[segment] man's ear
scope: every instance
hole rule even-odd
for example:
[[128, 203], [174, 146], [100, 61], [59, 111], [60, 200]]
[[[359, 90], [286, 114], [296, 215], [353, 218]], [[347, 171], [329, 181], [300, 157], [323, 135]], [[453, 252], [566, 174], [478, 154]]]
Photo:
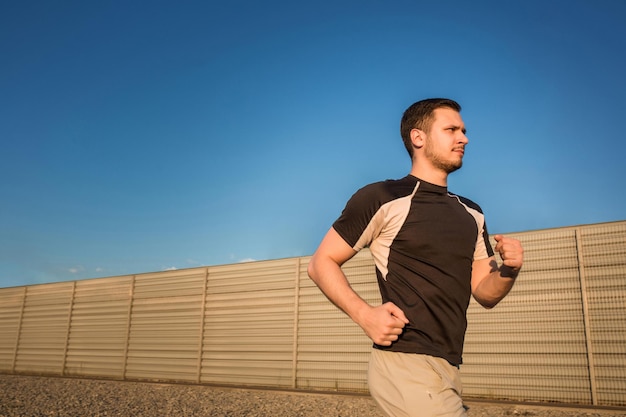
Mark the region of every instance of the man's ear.
[[410, 132], [410, 137], [414, 148], [420, 148], [424, 146], [425, 140], [425, 132], [419, 129], [412, 129]]

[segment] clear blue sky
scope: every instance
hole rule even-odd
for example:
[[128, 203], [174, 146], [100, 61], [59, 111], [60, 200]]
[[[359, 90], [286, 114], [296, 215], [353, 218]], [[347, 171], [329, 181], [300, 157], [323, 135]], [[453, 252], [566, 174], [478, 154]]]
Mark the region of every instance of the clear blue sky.
[[404, 109], [419, 98], [446, 96], [460, 101], [470, 141], [463, 168], [450, 177], [449, 189], [481, 204], [491, 232], [505, 233], [626, 219], [626, 103], [626, 2], [621, 0], [439, 1], [404, 0], [382, 1], [127, 1], [3, 1], [0, 7], [0, 287], [310, 255], [354, 191], [369, 182], [405, 176], [411, 167], [399, 135], [399, 120]]

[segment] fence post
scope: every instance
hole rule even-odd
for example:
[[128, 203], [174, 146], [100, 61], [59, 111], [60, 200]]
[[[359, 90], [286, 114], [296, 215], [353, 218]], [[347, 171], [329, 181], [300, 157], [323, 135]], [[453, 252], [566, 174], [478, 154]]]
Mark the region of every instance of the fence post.
[[293, 336], [292, 359], [292, 388], [295, 389], [297, 388], [297, 363], [298, 341], [298, 332], [299, 310], [299, 302], [300, 280], [301, 258], [297, 257], [295, 262], [296, 272], [295, 276], [294, 295], [294, 319]]
[[134, 274], [131, 279], [131, 282], [129, 294], [129, 302], [127, 314], [127, 321], [126, 338], [124, 351], [123, 356], [124, 363], [123, 363], [121, 379], [126, 381], [126, 375], [128, 359], [129, 344], [130, 340], [131, 324], [133, 306], [134, 298], [134, 293], [136, 276]]
[[593, 346], [591, 338], [591, 326], [589, 312], [589, 307], [588, 294], [585, 269], [584, 258], [582, 251], [582, 239], [580, 231], [580, 228], [576, 228], [575, 231], [577, 256], [578, 262], [578, 271], [581, 290], [582, 311], [583, 315], [586, 346], [590, 383], [592, 404], [597, 406], [597, 388], [595, 370], [595, 366], [593, 356]]
[[68, 313], [66, 333], [65, 342], [64, 352], [61, 370], [61, 375], [65, 377], [65, 371], [67, 359], [69, 348], [69, 342], [71, 330], [71, 325], [73, 312], [74, 300], [75, 302], [76, 285], [77, 285], [76, 281], [73, 281], [72, 291]]
[[197, 383], [201, 383], [201, 377], [203, 353], [204, 330], [205, 328], [205, 320], [206, 302], [208, 286], [209, 274], [209, 267], [206, 267], [205, 277], [204, 281], [203, 288], [202, 302], [200, 312], [200, 320], [198, 356], [197, 373]]
[[13, 360], [12, 362], [11, 373], [14, 374], [17, 363], [17, 359], [19, 348], [20, 341], [22, 330], [22, 325], [27, 295], [27, 288], [25, 285], [23, 288], [22, 303], [19, 316], [18, 323], [17, 334], [15, 342]]

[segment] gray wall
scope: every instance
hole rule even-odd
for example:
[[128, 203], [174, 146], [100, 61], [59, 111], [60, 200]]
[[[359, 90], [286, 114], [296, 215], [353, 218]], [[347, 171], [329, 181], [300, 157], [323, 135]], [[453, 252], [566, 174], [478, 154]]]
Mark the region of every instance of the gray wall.
[[[283, 388], [367, 392], [366, 373], [371, 342], [354, 323], [327, 301], [305, 274], [309, 257], [276, 260], [0, 289], [0, 372], [110, 378], [122, 380], [157, 380]], [[626, 221], [510, 234], [524, 242], [526, 263], [511, 294], [493, 310], [484, 310], [472, 300], [468, 312], [469, 323], [462, 371], [466, 397], [565, 402], [626, 407]], [[354, 289], [372, 303], [380, 303], [371, 254], [365, 249], [343, 267]]]

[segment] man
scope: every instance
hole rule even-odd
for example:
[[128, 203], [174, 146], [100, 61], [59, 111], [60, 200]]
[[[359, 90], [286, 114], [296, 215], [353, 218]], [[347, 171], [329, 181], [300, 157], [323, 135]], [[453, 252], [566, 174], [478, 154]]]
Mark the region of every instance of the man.
[[[401, 121], [401, 136], [413, 163], [408, 177], [367, 185], [354, 194], [315, 252], [308, 266], [308, 274], [327, 297], [361, 327], [374, 344], [369, 364], [368, 379], [370, 394], [389, 416], [467, 416], [461, 398], [459, 370], [467, 322], [466, 315], [470, 294], [484, 307], [492, 308], [511, 290], [523, 262], [523, 251], [519, 241], [499, 235], [494, 236], [502, 264], [498, 265], [488, 238], [484, 217], [478, 204], [447, 191], [447, 175], [460, 168], [468, 140], [458, 103], [448, 99], [427, 99], [415, 103], [406, 110]], [[340, 266], [366, 246], [370, 247], [375, 263], [383, 305], [370, 306], [353, 291]]]

